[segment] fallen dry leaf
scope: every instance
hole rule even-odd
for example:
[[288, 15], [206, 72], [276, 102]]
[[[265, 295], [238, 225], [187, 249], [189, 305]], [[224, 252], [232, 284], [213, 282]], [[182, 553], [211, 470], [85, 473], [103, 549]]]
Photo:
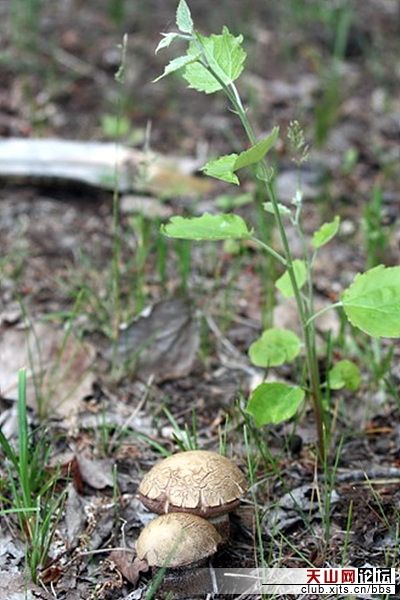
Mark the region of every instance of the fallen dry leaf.
[[0, 600], [54, 600], [54, 597], [41, 588], [28, 581], [25, 575], [14, 572], [0, 571]]
[[[265, 516], [265, 522], [267, 527], [272, 527], [277, 530], [283, 530], [294, 525], [297, 522], [301, 522], [305, 513], [311, 518], [320, 518], [319, 492], [314, 483], [307, 483], [291, 490], [285, 494], [279, 499], [278, 504], [269, 510]], [[333, 489], [330, 493], [330, 501], [331, 505], [337, 503], [339, 499], [338, 493]]]
[[90, 369], [95, 357], [95, 349], [88, 344], [80, 341], [72, 334], [68, 334], [48, 323], [37, 323], [28, 329], [5, 328], [2, 332], [0, 346], [0, 389], [2, 395], [11, 398], [17, 398], [17, 373], [20, 368], [26, 367], [28, 376], [27, 395], [27, 403], [42, 413], [62, 419], [72, 419], [79, 410], [81, 400], [92, 392], [92, 385], [95, 378]]
[[18, 539], [14, 539], [10, 532], [7, 530], [3, 531], [0, 527], [0, 572], [3, 568], [9, 570], [14, 566], [16, 567], [21, 565], [25, 557], [25, 547], [23, 542]]
[[84, 504], [82, 499], [77, 492], [73, 484], [72, 483], [68, 485], [68, 493], [65, 505], [66, 536], [69, 548], [73, 548], [78, 544], [79, 536], [83, 533], [86, 520], [86, 515], [84, 511]]
[[140, 380], [147, 381], [152, 375], [157, 382], [183, 377], [189, 374], [193, 365], [199, 344], [199, 331], [198, 324], [189, 302], [182, 299], [172, 299], [155, 304], [144, 311], [133, 324], [121, 333], [118, 343], [117, 351], [122, 360], [132, 364], [132, 370]]
[[141, 572], [145, 572], [149, 569], [147, 562], [143, 560], [136, 559], [132, 562], [132, 551], [130, 550], [125, 551], [119, 550], [115, 550], [110, 555], [110, 560], [112, 560], [125, 579], [134, 585], [136, 585]]
[[107, 487], [112, 487], [114, 483], [111, 461], [104, 459], [102, 460], [89, 458], [84, 455], [78, 455], [77, 459], [80, 471], [81, 479], [94, 489], [103, 489]]

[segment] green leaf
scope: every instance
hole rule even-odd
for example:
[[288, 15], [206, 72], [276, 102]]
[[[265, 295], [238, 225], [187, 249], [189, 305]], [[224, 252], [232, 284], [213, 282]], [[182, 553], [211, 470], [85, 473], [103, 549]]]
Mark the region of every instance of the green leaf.
[[[289, 208], [284, 205], [280, 203], [278, 203], [278, 210], [280, 215], [283, 216], [290, 216], [291, 212]], [[265, 211], [274, 215], [275, 215], [275, 213], [272, 202], [265, 202], [263, 205]]]
[[158, 81], [164, 77], [180, 69], [181, 69], [189, 63], [195, 61], [200, 57], [199, 52], [197, 55], [193, 54], [194, 55], [186, 55], [173, 59], [165, 68], [163, 74], [156, 78], [153, 82], [154, 83]]
[[284, 364], [284, 363], [293, 361], [298, 355], [301, 347], [301, 343], [297, 335], [291, 331], [285, 329], [271, 328], [263, 332], [262, 336], [251, 345], [249, 349], [249, 356], [251, 361], [254, 365], [267, 368]]
[[273, 147], [277, 140], [279, 135], [279, 127], [274, 127], [272, 131], [268, 136], [257, 143], [250, 148], [242, 152], [238, 157], [235, 163], [234, 168], [235, 171], [240, 169], [257, 163], [262, 160], [269, 150]]
[[234, 184], [239, 185], [239, 180], [237, 176], [233, 173], [233, 167], [235, 162], [238, 155], [236, 154], [232, 154], [228, 155], [225, 155], [213, 160], [209, 161], [202, 169], [206, 174], [212, 177]]
[[390, 267], [380, 265], [362, 274], [357, 275], [350, 286], [342, 295], [343, 308], [350, 322], [356, 327], [373, 337], [400, 337], [400, 266]]
[[[294, 296], [294, 292], [288, 271], [286, 270], [284, 274], [275, 282], [275, 286], [280, 290], [284, 297], [288, 298]], [[293, 261], [293, 266], [296, 282], [300, 290], [305, 283], [307, 279], [307, 270], [305, 262], [302, 260], [297, 259]]]
[[312, 244], [316, 250], [317, 249], [325, 245], [336, 235], [339, 230], [340, 224], [340, 217], [335, 215], [334, 221], [323, 224], [314, 234], [312, 240]]
[[270, 383], [266, 382], [259, 385], [253, 392], [250, 397], [247, 407], [247, 411], [253, 416], [257, 426], [269, 424], [277, 424], [294, 416], [303, 400], [305, 395], [304, 390], [298, 387], [292, 386], [282, 383]]
[[212, 240], [245, 239], [250, 237], [251, 233], [245, 222], [240, 216], [233, 214], [225, 214], [213, 215], [206, 213], [200, 217], [188, 218], [177, 216], [171, 217], [169, 224], [161, 226], [161, 232], [170, 237], [182, 239], [199, 240]]
[[169, 33], [160, 33], [163, 37], [159, 43], [155, 51], [156, 55], [161, 49], [169, 47], [172, 42], [181, 37], [180, 34], [173, 32]]
[[[224, 27], [222, 33], [218, 35], [214, 34], [208, 37], [197, 35], [198, 42], [202, 45], [204, 56], [208, 64], [215, 72], [220, 80], [226, 85], [228, 85], [237, 79], [243, 70], [246, 57], [246, 53], [241, 46], [243, 40], [243, 36], [236, 37], [230, 33], [227, 27]], [[221, 83], [209, 72], [205, 66], [199, 63], [188, 65], [185, 70], [183, 76], [189, 84], [189, 87], [206, 93], [213, 93], [222, 89]], [[193, 54], [198, 51], [198, 46], [192, 42], [189, 46], [188, 53]]]
[[352, 391], [356, 391], [359, 387], [361, 382], [361, 375], [358, 366], [350, 360], [340, 360], [329, 372], [329, 385], [330, 389], [337, 390], [345, 387]]
[[208, 175], [230, 183], [239, 184], [239, 180], [234, 172], [242, 168], [258, 163], [265, 155], [275, 142], [279, 133], [279, 128], [276, 126], [270, 135], [239, 155], [235, 154], [225, 155], [208, 162], [202, 169]]
[[193, 21], [191, 15], [190, 10], [185, 0], [180, 0], [177, 10], [176, 17], [176, 24], [179, 30], [185, 33], [192, 33], [193, 29]]

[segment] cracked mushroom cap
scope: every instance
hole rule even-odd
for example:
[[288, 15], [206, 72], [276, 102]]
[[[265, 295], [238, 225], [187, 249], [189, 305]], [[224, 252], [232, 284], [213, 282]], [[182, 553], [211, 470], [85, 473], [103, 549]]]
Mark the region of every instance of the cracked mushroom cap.
[[141, 560], [145, 560], [149, 566], [176, 568], [196, 563], [210, 556], [216, 552], [221, 541], [221, 537], [212, 524], [197, 515], [186, 513], [170, 513], [158, 517], [149, 523], [142, 531], [136, 542], [137, 557]]
[[143, 504], [151, 511], [160, 514], [171, 512], [190, 512], [207, 518], [229, 512], [238, 506], [240, 497], [247, 489], [247, 482], [242, 472], [231, 460], [217, 453], [208, 451], [189, 451], [173, 455], [157, 463], [144, 477], [139, 487], [139, 495]]

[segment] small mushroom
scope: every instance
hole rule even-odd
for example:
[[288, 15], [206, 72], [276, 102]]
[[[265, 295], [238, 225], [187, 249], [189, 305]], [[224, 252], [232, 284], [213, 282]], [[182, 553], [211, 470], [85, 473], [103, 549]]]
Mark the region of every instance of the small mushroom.
[[152, 521], [143, 529], [136, 542], [137, 558], [142, 561], [146, 561], [149, 567], [159, 567], [174, 568], [197, 564], [215, 553], [221, 541], [221, 537], [214, 527], [206, 520], [196, 515], [185, 513], [170, 513], [158, 517]]
[[140, 572], [161, 568], [163, 569], [162, 591], [172, 593], [174, 598], [186, 598], [195, 595], [202, 595], [205, 589], [214, 589], [214, 585], [209, 569], [200, 568], [206, 564], [208, 558], [216, 552], [221, 541], [221, 537], [217, 531], [207, 520], [189, 513], [169, 513], [158, 517], [152, 521], [143, 529], [136, 542], [136, 557], [132, 564], [130, 581], [136, 584]]
[[191, 513], [210, 520], [225, 539], [229, 538], [229, 518], [228, 513], [233, 510], [239, 505], [240, 497], [247, 489], [246, 479], [238, 467], [229, 459], [217, 453], [209, 451], [196, 450], [175, 454], [157, 463], [144, 477], [139, 487], [139, 498], [146, 507], [154, 513], [161, 514], [172, 512], [180, 512]]

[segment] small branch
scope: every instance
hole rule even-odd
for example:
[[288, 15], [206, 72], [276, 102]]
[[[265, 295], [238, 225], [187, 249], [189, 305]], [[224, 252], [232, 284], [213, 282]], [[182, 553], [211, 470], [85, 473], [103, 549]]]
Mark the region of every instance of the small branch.
[[257, 244], [261, 247], [272, 256], [280, 262], [286, 267], [287, 266], [287, 262], [285, 258], [277, 252], [271, 247], [262, 241], [257, 238], [253, 236], [250, 238]]
[[353, 483], [360, 482], [366, 484], [369, 480], [372, 484], [376, 480], [392, 480], [396, 481], [400, 479], [400, 468], [393, 467], [374, 466], [367, 470], [355, 470], [351, 469], [342, 471], [340, 470], [336, 473], [335, 481], [339, 483]]
[[343, 306], [343, 303], [339, 301], [333, 304], [327, 306], [313, 314], [307, 321], [305, 324], [306, 328], [307, 327], [317, 318], [328, 311], [332, 309], [337, 308]]

